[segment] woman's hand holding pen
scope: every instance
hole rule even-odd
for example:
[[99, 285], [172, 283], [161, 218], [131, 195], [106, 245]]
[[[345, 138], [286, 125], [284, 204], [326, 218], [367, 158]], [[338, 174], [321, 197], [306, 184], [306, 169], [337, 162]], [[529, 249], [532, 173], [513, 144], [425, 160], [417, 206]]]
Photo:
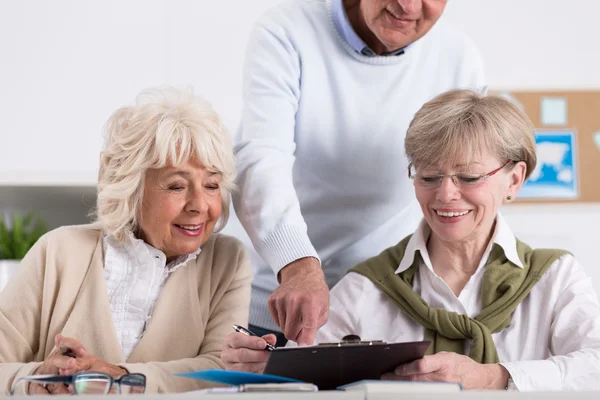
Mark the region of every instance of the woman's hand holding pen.
[[250, 336], [236, 332], [227, 336], [224, 341], [221, 357], [226, 369], [249, 372], [262, 373], [265, 367], [270, 353], [266, 351], [267, 343], [275, 346], [276, 340], [276, 335], [269, 334], [262, 337]]
[[65, 368], [65, 365], [58, 370], [61, 375], [69, 375], [81, 371], [88, 371], [103, 372], [108, 374], [115, 378], [128, 373], [128, 371], [120, 366], [109, 363], [100, 358], [89, 354], [83, 345], [75, 339], [63, 337], [62, 335], [56, 335], [61, 337], [56, 343], [56, 346], [63, 356], [72, 357]]
[[[58, 333], [55, 337], [55, 348], [33, 374], [38, 375], [53, 374], [58, 374], [76, 366], [76, 361], [74, 357], [83, 357], [87, 355], [87, 351], [83, 345], [78, 341], [72, 338], [68, 338]], [[44, 385], [33, 382], [29, 384], [28, 393], [41, 395], [46, 394], [68, 394], [71, 392], [62, 384], [56, 384]]]
[[[128, 372], [124, 368], [108, 363], [96, 357], [89, 355], [85, 346], [76, 339], [57, 334], [55, 337], [55, 348], [39, 367], [35, 370], [34, 375], [57, 374], [64, 375], [68, 375], [81, 370], [90, 370], [108, 373], [115, 378]], [[28, 392], [30, 394], [42, 395], [46, 394], [72, 394], [72, 389], [63, 384], [49, 384], [45, 385], [33, 383], [29, 383]]]

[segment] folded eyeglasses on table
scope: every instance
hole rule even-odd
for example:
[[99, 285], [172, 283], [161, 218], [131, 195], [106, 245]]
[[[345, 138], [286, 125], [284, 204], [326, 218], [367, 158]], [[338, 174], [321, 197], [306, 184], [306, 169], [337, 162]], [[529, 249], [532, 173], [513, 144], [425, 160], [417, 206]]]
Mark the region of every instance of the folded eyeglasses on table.
[[144, 394], [146, 386], [146, 376], [142, 374], [136, 373], [126, 374], [116, 378], [104, 373], [89, 371], [84, 371], [69, 375], [34, 375], [23, 377], [17, 380], [13, 386], [11, 393], [13, 396], [16, 386], [23, 381], [39, 383], [44, 385], [57, 384], [71, 385], [74, 394], [97, 394], [101, 395], [109, 393], [114, 384], [117, 394]]

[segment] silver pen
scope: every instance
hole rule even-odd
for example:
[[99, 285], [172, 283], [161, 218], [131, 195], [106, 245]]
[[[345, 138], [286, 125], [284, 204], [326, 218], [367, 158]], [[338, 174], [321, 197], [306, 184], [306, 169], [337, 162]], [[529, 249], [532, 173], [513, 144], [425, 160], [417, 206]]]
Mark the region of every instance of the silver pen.
[[[237, 332], [244, 334], [248, 336], [254, 336], [259, 337], [258, 335], [248, 329], [238, 325], [234, 324], [232, 325], [233, 329]], [[267, 342], [266, 350], [271, 351], [275, 350], [276, 347], [272, 345]]]

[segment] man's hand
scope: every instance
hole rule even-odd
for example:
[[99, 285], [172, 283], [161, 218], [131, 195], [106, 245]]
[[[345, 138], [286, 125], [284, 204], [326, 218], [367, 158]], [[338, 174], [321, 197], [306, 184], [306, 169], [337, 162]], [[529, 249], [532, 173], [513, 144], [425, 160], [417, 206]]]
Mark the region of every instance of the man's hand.
[[225, 338], [221, 355], [221, 358], [227, 370], [234, 370], [258, 373], [262, 373], [269, 357], [269, 351], [266, 350], [267, 343], [275, 345], [276, 341], [276, 335], [269, 334], [262, 337], [248, 336], [238, 332], [230, 334]]
[[508, 371], [499, 364], [480, 364], [466, 356], [450, 352], [441, 352], [434, 355], [428, 355], [416, 361], [398, 366], [394, 372], [383, 374], [381, 379], [392, 380], [417, 381], [456, 382], [462, 384], [463, 388], [467, 390], [474, 389], [491, 389], [500, 390], [505, 389], [508, 381], [509, 375]]
[[294, 341], [301, 345], [309, 345], [313, 344], [316, 331], [327, 322], [329, 307], [329, 290], [325, 281], [323, 272], [317, 259], [310, 257], [294, 261], [283, 268], [280, 272], [281, 282], [279, 287], [268, 298], [269, 310], [275, 322], [281, 329], [287, 339]]

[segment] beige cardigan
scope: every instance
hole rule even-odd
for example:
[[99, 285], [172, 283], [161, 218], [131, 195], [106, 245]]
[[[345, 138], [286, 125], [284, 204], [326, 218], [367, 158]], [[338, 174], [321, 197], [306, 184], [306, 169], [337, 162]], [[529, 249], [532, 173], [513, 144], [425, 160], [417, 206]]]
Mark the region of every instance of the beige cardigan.
[[[126, 361], [118, 341], [112, 319], [103, 271], [102, 231], [95, 224], [59, 228], [43, 236], [23, 259], [19, 271], [14, 275], [0, 295], [0, 392], [8, 394], [14, 381], [20, 377], [30, 375], [53, 350], [55, 335], [59, 333], [80, 340], [90, 353], [110, 363], [122, 365], [131, 372], [139, 372], [147, 375], [147, 393], [158, 393], [194, 390], [209, 386], [206, 382], [173, 376], [174, 373], [221, 367], [220, 353], [224, 337], [232, 331], [232, 323], [247, 325], [252, 271], [247, 254], [242, 244], [234, 238], [222, 235], [213, 235], [204, 245], [196, 260], [175, 271], [165, 283], [155, 307], [151, 321], [139, 343]], [[25, 383], [17, 386], [17, 394], [24, 394]]]

